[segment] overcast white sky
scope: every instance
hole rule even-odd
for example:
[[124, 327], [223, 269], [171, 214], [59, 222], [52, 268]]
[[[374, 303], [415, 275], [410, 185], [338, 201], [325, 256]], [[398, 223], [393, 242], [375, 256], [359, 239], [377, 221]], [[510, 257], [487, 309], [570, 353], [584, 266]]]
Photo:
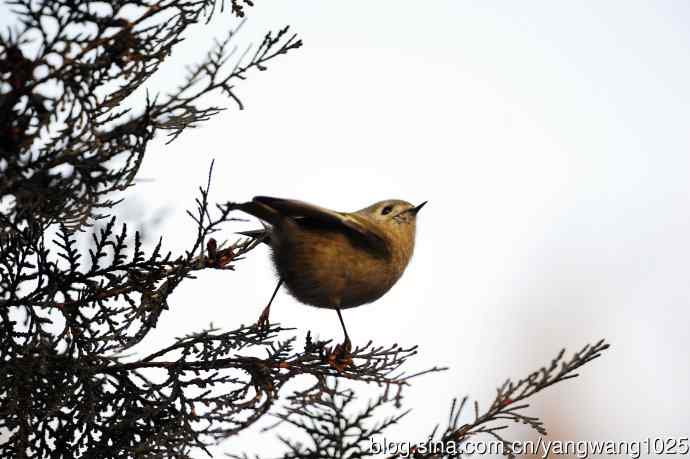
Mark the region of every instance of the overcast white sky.
[[[690, 297], [690, 128], [690, 3], [683, 1], [554, 2], [550, 1], [417, 1], [257, 2], [236, 43], [259, 42], [264, 30], [290, 24], [306, 46], [269, 64], [269, 71], [254, 75], [236, 87], [247, 108], [241, 112], [232, 108], [168, 146], [155, 142], [139, 176], [156, 179], [137, 186], [132, 197], [139, 213], [152, 216], [163, 207], [170, 212], [160, 228], [170, 249], [183, 249], [193, 236], [194, 226], [185, 214], [214, 157], [216, 164], [212, 196], [217, 201], [247, 199], [259, 194], [296, 198], [341, 210], [354, 210], [387, 197], [429, 202], [419, 217], [416, 253], [406, 274], [384, 298], [374, 304], [344, 312], [353, 342], [420, 344], [420, 355], [406, 367], [412, 372], [438, 363], [451, 366], [449, 373], [421, 378], [408, 392], [407, 404], [415, 409], [390, 436], [421, 441], [435, 424], [445, 419], [452, 397], [470, 393], [484, 403], [493, 398], [495, 386], [509, 376], [520, 377], [544, 364], [564, 345], [570, 351], [605, 336], [614, 346], [610, 352], [581, 371], [581, 378], [555, 386], [535, 400], [530, 413], [542, 417], [555, 439], [642, 440], [647, 437], [687, 436], [690, 417], [689, 301]], [[209, 272], [181, 286], [147, 346], [156, 347], [174, 337], [213, 323], [226, 329], [256, 320], [275, 284], [266, 249], [261, 249], [239, 265], [237, 272]], [[234, 23], [226, 14], [207, 27], [195, 29], [150, 87], [161, 90], [178, 82], [184, 64], [201, 59], [204, 51]], [[341, 338], [336, 313], [302, 306], [282, 291], [275, 301], [271, 319], [328, 337]], [[266, 445], [247, 440], [225, 445], [220, 450], [259, 452]], [[257, 227], [251, 222], [236, 229]]]
[[[542, 417], [556, 438], [634, 440], [657, 436], [688, 435], [690, 370], [688, 355], [690, 232], [690, 87], [690, 4], [686, 2], [410, 2], [258, 2], [237, 42], [256, 41], [265, 28], [290, 24], [306, 44], [237, 88], [248, 108], [242, 113], [232, 109], [168, 147], [158, 146], [145, 163], [141, 175], [157, 179], [137, 190], [149, 209], [166, 202], [172, 212], [163, 229], [171, 243], [186, 241], [193, 229], [181, 210], [205, 175], [211, 157], [216, 159], [215, 199], [243, 200], [259, 193], [298, 198], [349, 211], [388, 197], [430, 202], [420, 215], [416, 254], [406, 274], [387, 296], [374, 304], [344, 313], [355, 342], [420, 344], [420, 358], [409, 362], [409, 370], [447, 363], [450, 372], [421, 379], [408, 393], [413, 412], [393, 433], [397, 439], [422, 439], [435, 423], [444, 419], [452, 397], [469, 393], [486, 403], [494, 396], [494, 387], [508, 376], [521, 376], [546, 363], [562, 345], [572, 349], [605, 336], [614, 346], [611, 352], [582, 371], [581, 379], [557, 386], [537, 399], [531, 413]], [[267, 251], [254, 253], [235, 273], [208, 273], [202, 298], [197, 283], [183, 286], [163, 324], [167, 335], [196, 329], [211, 320], [227, 328], [254, 320], [274, 286]], [[272, 319], [340, 339], [335, 313], [302, 306], [282, 292], [276, 301]], [[199, 33], [181, 47], [175, 59], [194, 60], [209, 40]], [[218, 20], [204, 33], [219, 35], [227, 25]], [[172, 82], [178, 75], [172, 63], [161, 81]], [[241, 441], [232, 450], [258, 447]]]

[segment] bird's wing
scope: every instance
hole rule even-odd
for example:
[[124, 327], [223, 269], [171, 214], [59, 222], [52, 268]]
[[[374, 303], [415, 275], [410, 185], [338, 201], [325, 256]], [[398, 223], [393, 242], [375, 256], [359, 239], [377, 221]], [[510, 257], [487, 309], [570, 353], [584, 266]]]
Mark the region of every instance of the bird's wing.
[[[293, 218], [298, 221], [302, 220], [347, 228], [353, 235], [381, 253], [388, 254], [388, 247], [382, 233], [374, 225], [368, 224], [363, 220], [358, 219], [356, 215], [338, 212], [302, 201], [262, 196], [253, 197], [252, 203], [268, 217], [273, 218], [277, 215]], [[252, 214], [273, 224], [274, 222], [254, 213]]]

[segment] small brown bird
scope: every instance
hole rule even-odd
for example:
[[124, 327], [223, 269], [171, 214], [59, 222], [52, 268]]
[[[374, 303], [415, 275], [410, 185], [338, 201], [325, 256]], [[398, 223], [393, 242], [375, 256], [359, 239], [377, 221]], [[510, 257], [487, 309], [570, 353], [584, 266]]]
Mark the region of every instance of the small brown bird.
[[248, 203], [236, 204], [237, 208], [271, 225], [261, 230], [242, 232], [240, 234], [263, 240], [272, 248], [273, 261], [280, 279], [268, 304], [259, 319], [260, 326], [267, 324], [271, 303], [283, 282], [291, 294], [300, 302], [317, 307], [333, 309], [337, 311], [345, 336], [341, 349], [349, 351], [350, 342], [340, 310], [358, 306], [375, 301], [387, 292], [402, 275], [412, 256], [415, 242], [416, 215], [426, 202], [416, 206], [401, 200], [385, 200], [354, 212], [338, 212], [295, 200], [258, 196]]

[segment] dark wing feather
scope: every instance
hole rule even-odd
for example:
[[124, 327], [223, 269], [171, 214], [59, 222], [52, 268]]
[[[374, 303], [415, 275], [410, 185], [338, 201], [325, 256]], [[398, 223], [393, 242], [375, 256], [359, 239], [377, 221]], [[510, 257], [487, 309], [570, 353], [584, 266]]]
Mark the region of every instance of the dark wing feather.
[[[314, 205], [303, 201], [262, 196], [253, 197], [253, 202], [260, 208], [273, 210], [279, 215], [293, 218], [298, 221], [302, 219], [315, 223], [320, 223], [332, 226], [340, 226], [346, 228], [356, 237], [381, 253], [388, 254], [388, 247], [382, 233], [373, 225], [367, 225], [351, 214], [337, 212], [332, 210]], [[260, 215], [252, 214], [263, 219]], [[270, 223], [274, 222], [265, 219]]]

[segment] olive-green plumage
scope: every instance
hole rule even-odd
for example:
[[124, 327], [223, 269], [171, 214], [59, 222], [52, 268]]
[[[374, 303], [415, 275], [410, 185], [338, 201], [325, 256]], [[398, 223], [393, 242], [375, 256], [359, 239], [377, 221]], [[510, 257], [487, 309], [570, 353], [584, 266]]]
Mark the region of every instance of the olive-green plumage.
[[387, 292], [400, 278], [409, 262], [414, 250], [417, 213], [425, 203], [416, 207], [403, 200], [386, 200], [352, 213], [334, 211], [299, 201], [266, 197], [255, 197], [252, 201], [238, 205], [240, 209], [270, 224], [270, 228], [242, 233], [254, 237], [263, 237], [272, 249], [274, 264], [279, 275], [292, 295], [301, 302], [318, 307], [340, 309], [349, 308], [375, 301]]

